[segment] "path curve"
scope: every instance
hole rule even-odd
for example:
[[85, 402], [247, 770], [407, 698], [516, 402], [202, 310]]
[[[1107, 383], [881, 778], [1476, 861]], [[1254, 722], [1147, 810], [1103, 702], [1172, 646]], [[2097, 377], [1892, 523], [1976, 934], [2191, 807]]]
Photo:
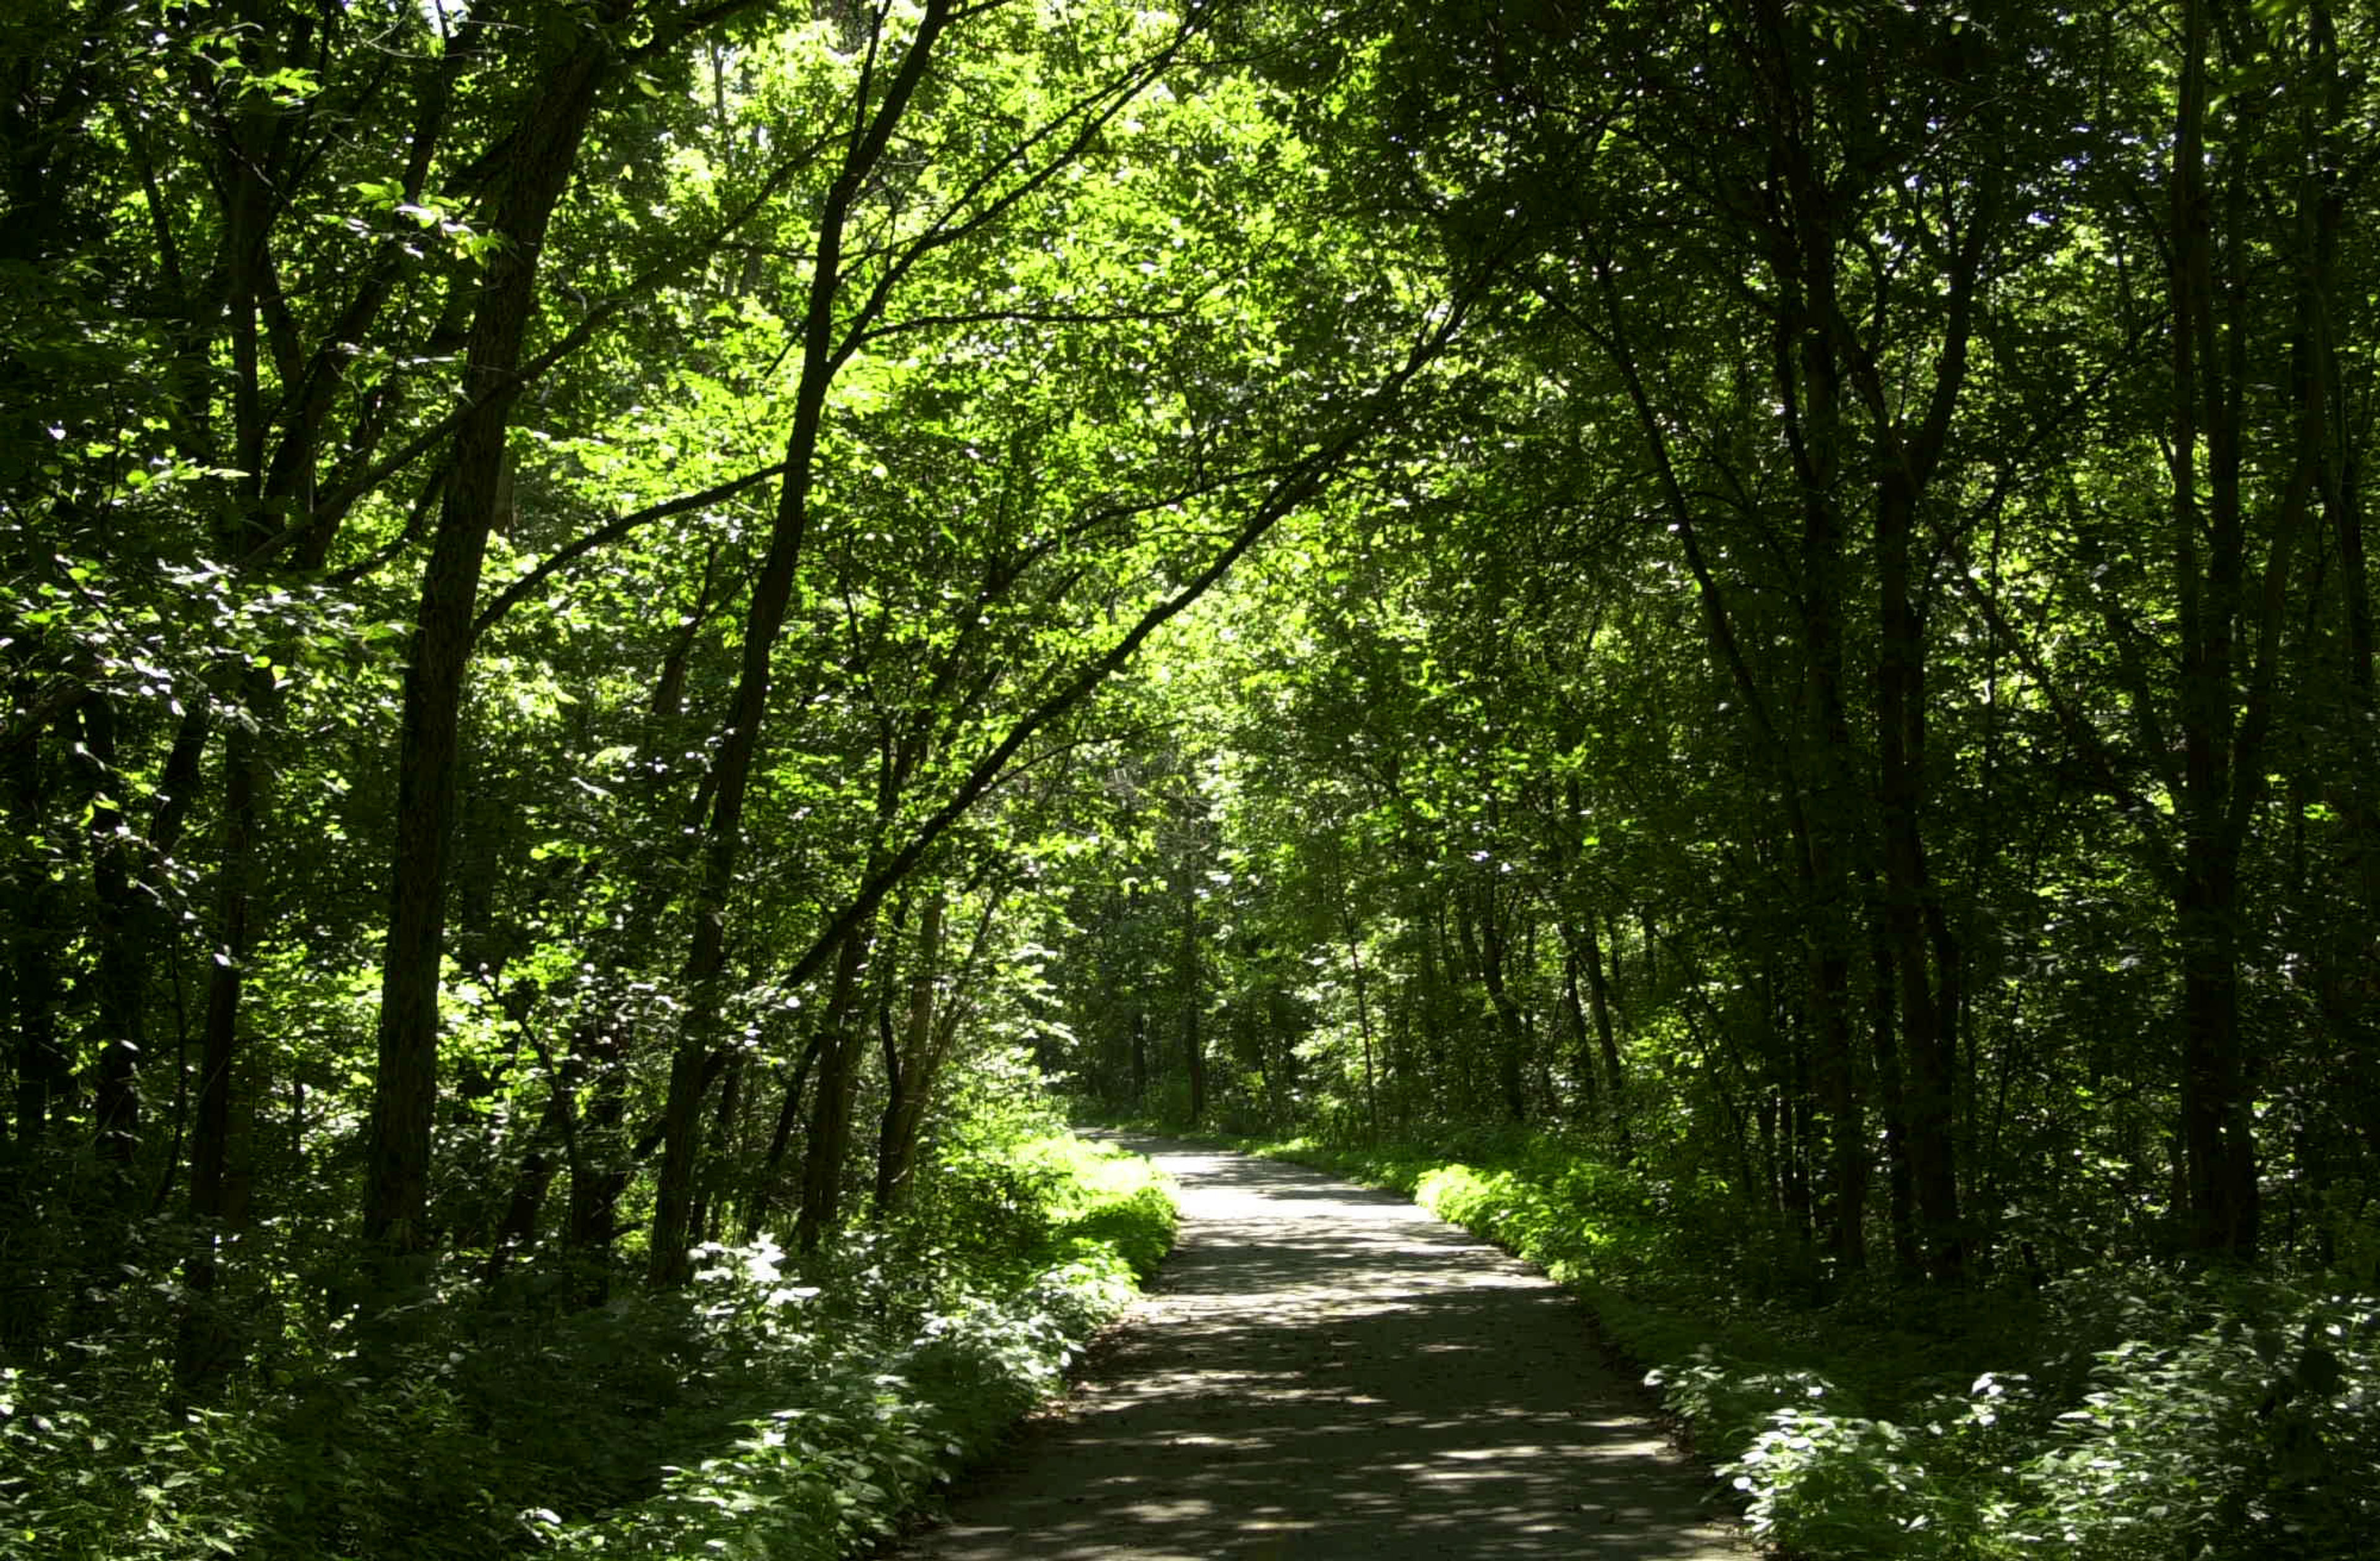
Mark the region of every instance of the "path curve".
[[1182, 1237], [1152, 1290], [1099, 1351], [1074, 1394], [953, 1497], [951, 1521], [899, 1553], [913, 1561], [1236, 1561], [1561, 1556], [1597, 1561], [1748, 1561], [1725, 1516], [1705, 1502], [1710, 1483], [1668, 1450], [1597, 1352], [1581, 1306], [1540, 1274], [1402, 1200], [1294, 1167], [1172, 1141], [1123, 1137], [1178, 1181]]

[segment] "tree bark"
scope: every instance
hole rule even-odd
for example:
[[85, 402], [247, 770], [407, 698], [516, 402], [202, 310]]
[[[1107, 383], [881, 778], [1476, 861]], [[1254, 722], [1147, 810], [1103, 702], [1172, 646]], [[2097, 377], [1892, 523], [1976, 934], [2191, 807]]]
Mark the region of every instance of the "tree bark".
[[[747, 607], [740, 669], [712, 778], [711, 813], [705, 830], [692, 936], [682, 973], [687, 998], [663, 1110], [663, 1136], [651, 1240], [651, 1277], [657, 1285], [680, 1286], [691, 1276], [686, 1253], [696, 1172], [698, 1119], [724, 992], [726, 908], [741, 853], [745, 805], [769, 702], [773, 653], [793, 604], [808, 536], [818, 446], [830, 385], [856, 342], [838, 333], [837, 305], [843, 294], [845, 225], [926, 74], [936, 43], [952, 15], [951, 0], [928, 0], [915, 32], [877, 108], [861, 122], [821, 208], [802, 325], [802, 364], [786, 447], [785, 468], [766, 552]], [[830, 1035], [820, 1080], [836, 1071], [843, 1037]]]
[[941, 946], [944, 898], [938, 893], [927, 898], [913, 951], [905, 1023], [898, 1045], [886, 1048], [887, 1097], [880, 1119], [874, 1204], [880, 1216], [898, 1211], [910, 1188], [916, 1149], [927, 1111], [932, 1082], [932, 1042], [935, 1031], [935, 1001]]
[[1477, 966], [1497, 1021], [1499, 1043], [1496, 1057], [1496, 1072], [1499, 1093], [1507, 1120], [1518, 1123], [1527, 1119], [1527, 1103], [1524, 1083], [1528, 1038], [1524, 1014], [1506, 985], [1507, 943], [1501, 899], [1492, 877], [1492, 863], [1483, 865], [1483, 877], [1477, 891], [1478, 942], [1475, 948], [1466, 935], [1466, 950]]
[[[779, 1177], [796, 1125], [801, 1122], [807, 1085], [827, 1045], [830, 1031], [822, 1017], [813, 1027], [786, 1083], [770, 1143], [761, 1166], [745, 1198], [742, 1238], [747, 1244], [758, 1240], [777, 1192]], [[836, 1001], [831, 999], [827, 1009], [832, 1010]]]
[[[12, 889], [20, 923], [12, 938], [16, 1091], [16, 1143], [21, 1156], [30, 1156], [45, 1139], [54, 1109], [62, 1113], [72, 1094], [72, 1076], [56, 1034], [63, 916], [44, 863], [35, 849], [16, 852]], [[44, 825], [45, 776], [38, 743], [28, 739], [6, 755], [10, 824], [18, 840], [30, 841], [40, 837]]]
[[626, 1102], [625, 1041], [614, 1036], [602, 1048], [607, 1051], [582, 1120], [565, 1142], [570, 1153], [571, 1183], [564, 1247], [577, 1269], [577, 1300], [585, 1306], [601, 1305], [609, 1297], [619, 1200], [629, 1177], [630, 1158], [620, 1140]]
[[81, 704], [82, 750], [90, 768], [92, 791], [88, 829], [97, 914], [97, 1013], [100, 1051], [94, 1096], [96, 1149], [116, 1184], [113, 1191], [118, 1202], [130, 1192], [129, 1168], [139, 1145], [140, 1121], [137, 1075], [146, 1050], [145, 1015], [146, 932], [150, 920], [137, 893], [126, 810], [113, 790], [118, 786], [115, 702], [100, 694]]
[[1879, 1105], [1884, 1126], [1888, 1224], [1895, 1262], [1900, 1273], [1913, 1277], [1925, 1272], [1916, 1233], [1915, 1181], [1910, 1142], [1910, 1129], [1897, 1034], [1897, 983], [1892, 949], [1879, 926], [1872, 941], [1872, 1034]]
[[1195, 1128], [1202, 1123], [1207, 1107], [1208, 1076], [1201, 1035], [1201, 1003], [1200, 955], [1197, 938], [1197, 901], [1195, 873], [1185, 865], [1183, 881], [1183, 916], [1179, 976], [1183, 995], [1182, 1039], [1188, 1088], [1188, 1123]]
[[[2249, 221], [2260, 205], [2245, 166], [2256, 128], [2235, 97], [2220, 206], [2207, 178], [2207, 126], [2212, 112], [2210, 0], [2182, 0], [2182, 79], [2177, 113], [2170, 213], [2174, 330], [2173, 528], [2179, 590], [2181, 869], [2175, 900], [2182, 964], [2180, 1098], [2188, 1244], [2200, 1251], [2247, 1258], [2260, 1244], [2261, 1212], [2247, 1048], [2240, 1020], [2242, 899], [2240, 860], [2264, 796], [2266, 752], [2278, 696], [2283, 613], [2290, 572], [2323, 467], [2331, 365], [2325, 304], [2343, 209], [2311, 157], [2289, 207], [2295, 310], [2285, 381], [2294, 393], [2294, 439], [2264, 543], [2261, 575], [2252, 596], [2244, 462], [2252, 378]], [[2313, 9], [2317, 49], [2327, 31], [2327, 8]]]
[[1362, 961], [1360, 934], [1352, 904], [1344, 901], [1342, 883], [1342, 931], [1348, 949], [1363, 1058], [1365, 1103], [1369, 1133], [1376, 1141], [1379, 1133], [1379, 1115], [1375, 1060], [1375, 1047], [1366, 971]]
[[458, 731], [481, 563], [503, 497], [508, 430], [519, 388], [513, 378], [537, 303], [539, 261], [552, 212], [569, 180], [615, 50], [607, 31], [630, 12], [629, 0], [600, 0], [589, 18], [560, 12], [543, 25], [585, 29], [557, 54], [534, 90], [530, 115], [512, 137], [504, 188], [492, 230], [503, 242], [491, 258], [468, 340], [464, 392], [471, 399], [455, 434], [447, 490], [433, 535], [408, 655], [398, 755], [399, 778], [389, 928], [384, 950], [375, 1079], [367, 1147], [362, 1230], [365, 1244], [398, 1265], [382, 1277], [393, 1285], [430, 1246], [428, 1192], [438, 1050], [438, 1003], [450, 839], [462, 767]]
[[795, 1228], [797, 1246], [804, 1252], [814, 1251], [825, 1233], [839, 1223], [844, 1169], [848, 1157], [853, 1101], [861, 1048], [858, 1016], [860, 979], [873, 943], [872, 928], [865, 923], [848, 936], [838, 959], [833, 988], [840, 1000], [830, 1004], [803, 1163], [802, 1198]]

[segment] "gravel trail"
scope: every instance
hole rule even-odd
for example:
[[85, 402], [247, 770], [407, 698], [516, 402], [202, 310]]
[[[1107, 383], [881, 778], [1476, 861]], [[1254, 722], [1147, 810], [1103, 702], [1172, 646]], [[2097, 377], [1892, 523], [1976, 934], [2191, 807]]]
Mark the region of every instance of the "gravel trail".
[[953, 1497], [951, 1520], [898, 1553], [908, 1561], [1238, 1561], [1561, 1556], [1592, 1561], [1750, 1561], [1726, 1514], [1706, 1501], [1708, 1482], [1670, 1452], [1599, 1356], [1579, 1304], [1534, 1270], [1403, 1201], [1294, 1167], [1169, 1141], [1125, 1138], [1180, 1183], [1181, 1240], [1150, 1293], [1098, 1351], [1075, 1392]]

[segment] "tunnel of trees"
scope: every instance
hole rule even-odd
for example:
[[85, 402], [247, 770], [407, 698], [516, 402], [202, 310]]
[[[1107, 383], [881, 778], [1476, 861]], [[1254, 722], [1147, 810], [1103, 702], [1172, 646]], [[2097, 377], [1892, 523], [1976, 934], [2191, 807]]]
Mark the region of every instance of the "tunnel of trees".
[[1039, 1077], [1112, 1113], [1352, 1144], [1491, 1131], [1571, 1144], [1799, 1302], [2028, 1292], [2108, 1264], [2372, 1286], [2380, 1240], [2380, 720], [2365, 531], [2380, 336], [2380, 13], [2359, 0], [27, 0], [0, 21], [0, 1354], [12, 1397], [184, 1428], [361, 1412], [306, 1384], [402, 1381], [419, 1415], [458, 1315], [589, 1315], [685, 1290], [722, 1244], [823, 1254], [1000, 1203], [967, 1147]]

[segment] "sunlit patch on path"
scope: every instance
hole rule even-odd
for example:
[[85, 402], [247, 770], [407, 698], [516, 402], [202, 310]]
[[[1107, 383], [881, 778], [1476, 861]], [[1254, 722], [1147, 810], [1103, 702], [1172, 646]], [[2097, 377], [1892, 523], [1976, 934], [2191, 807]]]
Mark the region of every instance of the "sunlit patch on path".
[[1037, 1424], [1014, 1452], [954, 1500], [952, 1522], [903, 1553], [916, 1561], [1108, 1558], [1131, 1561], [1559, 1556], [1621, 1561], [1744, 1561], [1723, 1515], [1703, 1502], [1705, 1482], [1667, 1452], [1599, 1360], [1576, 1303], [1539, 1276], [1393, 1195], [1365, 1191], [1303, 1169], [1160, 1141], [1134, 1141], [1180, 1181], [1182, 1240], [1157, 1286], [1062, 1411]]

